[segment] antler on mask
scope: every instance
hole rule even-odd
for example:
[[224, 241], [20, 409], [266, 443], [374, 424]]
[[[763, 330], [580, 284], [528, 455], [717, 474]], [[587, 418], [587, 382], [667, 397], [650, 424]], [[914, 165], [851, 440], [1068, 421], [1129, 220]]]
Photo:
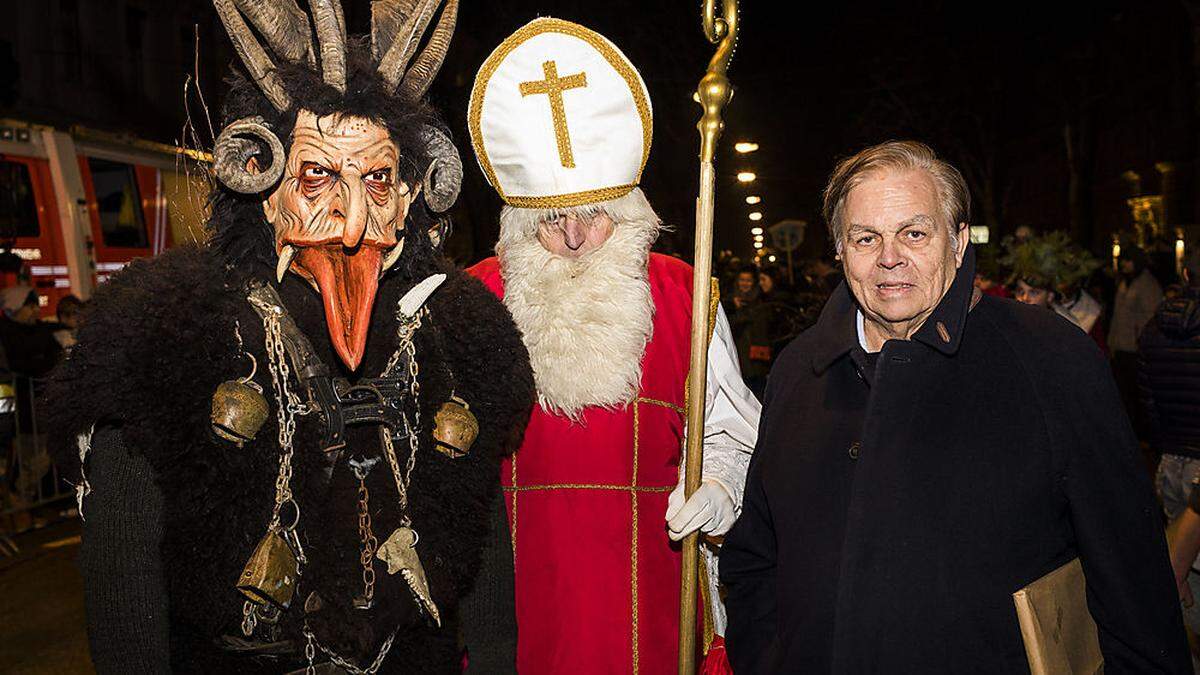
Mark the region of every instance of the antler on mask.
[[398, 88], [398, 94], [410, 100], [421, 99], [427, 92], [435, 76], [443, 64], [455, 27], [458, 5], [458, 0], [448, 0], [436, 27], [426, 46], [406, 73]]
[[425, 31], [442, 0], [376, 0], [372, 7], [372, 53], [379, 61], [378, 71], [390, 88], [409, 100], [417, 100], [427, 92], [433, 78], [443, 63], [456, 23], [458, 0], [448, 0], [435, 28], [426, 45], [410, 68], [409, 63], [415, 54]]
[[[291, 100], [277, 74], [275, 65], [249, 28], [235, 4], [235, 0], [213, 0], [214, 5], [237, 53], [245, 65], [251, 77], [255, 81], [276, 110], [283, 111], [291, 107]], [[262, 18], [261, 14], [251, 12], [249, 16]], [[240, 0], [244, 5], [247, 0]]]
[[346, 34], [345, 23], [341, 6], [339, 0], [309, 0], [320, 48], [321, 58], [321, 69], [324, 81], [341, 93], [346, 93]]

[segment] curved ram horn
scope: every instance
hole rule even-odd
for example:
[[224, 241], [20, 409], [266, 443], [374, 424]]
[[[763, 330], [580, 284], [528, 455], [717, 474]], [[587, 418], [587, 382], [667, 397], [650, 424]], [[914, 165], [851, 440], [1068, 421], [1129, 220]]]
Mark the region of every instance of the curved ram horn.
[[346, 89], [346, 34], [344, 18], [339, 0], [309, 0], [318, 41], [321, 59], [321, 69], [324, 82], [330, 85], [343, 94]]
[[277, 110], [286, 111], [291, 105], [291, 101], [278, 76], [274, 64], [257, 40], [231, 0], [213, 0], [214, 5], [237, 53], [246, 67], [250, 76]]
[[409, 100], [418, 100], [424, 96], [444, 61], [455, 27], [458, 5], [458, 0], [448, 0], [431, 37], [414, 63], [405, 74], [399, 86], [398, 93]]
[[312, 35], [307, 16], [297, 5], [295, 0], [234, 0], [235, 4], [264, 38], [275, 55], [291, 63], [296, 63], [304, 58], [310, 66], [315, 66], [315, 59], [312, 46]]
[[423, 130], [423, 135], [431, 161], [423, 177], [424, 198], [430, 209], [437, 213], [445, 212], [453, 206], [459, 194], [463, 178], [463, 166], [458, 152], [452, 141], [442, 131], [431, 126], [426, 126]]
[[378, 72], [393, 92], [399, 85], [405, 73], [406, 68], [416, 49], [441, 0], [418, 0], [404, 20], [395, 30], [388, 48], [379, 62]]
[[[259, 116], [240, 118], [226, 126], [219, 135], [215, 143], [213, 153], [214, 172], [219, 180], [231, 190], [245, 194], [256, 194], [266, 191], [278, 181], [284, 170], [286, 157], [281, 141], [267, 126]], [[252, 158], [262, 158], [264, 150], [270, 153], [271, 162], [269, 166], [256, 172], [249, 171], [248, 164]]]

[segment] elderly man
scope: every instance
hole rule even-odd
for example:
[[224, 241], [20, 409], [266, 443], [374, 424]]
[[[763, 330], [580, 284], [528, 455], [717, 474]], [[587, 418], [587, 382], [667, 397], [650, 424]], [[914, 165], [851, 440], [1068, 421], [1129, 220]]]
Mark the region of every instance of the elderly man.
[[960, 173], [919, 142], [891, 142], [865, 150], [838, 165], [825, 192], [825, 213], [847, 280], [828, 301], [817, 323], [782, 353], [772, 373], [740, 518], [728, 535], [721, 554], [721, 578], [727, 587], [729, 654], [736, 673], [810, 672], [1027, 673], [1029, 666], [1011, 594], [1075, 558], [1081, 559], [1107, 672], [1191, 672], [1159, 518], [1107, 365], [1087, 336], [1054, 313], [973, 292], [974, 257], [967, 240], [968, 193]]
[[[722, 536], [734, 522], [758, 422], [759, 403], [743, 384], [728, 321], [712, 306], [702, 487], [685, 500], [679, 484], [690, 350], [692, 267], [650, 251], [662, 224], [638, 185], [650, 147], [653, 124], [649, 96], [633, 64], [604, 36], [572, 22], [542, 17], [515, 31], [484, 61], [474, 85], [468, 119], [480, 169], [504, 200], [497, 254], [468, 270], [504, 300], [529, 351], [538, 400], [518, 451], [501, 469], [514, 553], [518, 672], [524, 675], [559, 674], [667, 673], [677, 665], [681, 558], [678, 539], [693, 531]], [[720, 600], [711, 604], [716, 634], [724, 632]], [[715, 640], [708, 664], [720, 664], [725, 652]], [[708, 599], [717, 598], [714, 573]]]

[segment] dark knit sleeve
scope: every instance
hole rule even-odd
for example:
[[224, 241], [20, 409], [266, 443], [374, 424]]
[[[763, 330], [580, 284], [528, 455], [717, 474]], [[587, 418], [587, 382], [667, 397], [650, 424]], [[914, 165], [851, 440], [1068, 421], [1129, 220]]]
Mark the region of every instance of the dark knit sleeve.
[[504, 674], [516, 672], [515, 665], [517, 630], [515, 618], [515, 597], [513, 556], [510, 531], [503, 496], [497, 493], [492, 510], [491, 536], [483, 552], [480, 569], [473, 588], [461, 603], [462, 627], [468, 655], [468, 673]]
[[103, 428], [96, 431], [87, 462], [87, 476], [92, 492], [85, 498], [83, 530], [79, 564], [83, 576], [87, 627], [93, 662], [98, 673], [169, 673], [168, 605], [159, 550], [162, 533], [163, 497], [155, 482], [150, 465], [143, 457], [128, 451], [118, 429]]

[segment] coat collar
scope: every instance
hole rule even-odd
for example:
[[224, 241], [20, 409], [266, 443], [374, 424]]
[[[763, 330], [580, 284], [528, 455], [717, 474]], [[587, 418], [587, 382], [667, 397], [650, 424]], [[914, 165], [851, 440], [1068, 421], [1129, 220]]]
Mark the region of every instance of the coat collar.
[[[955, 354], [960, 345], [968, 313], [977, 301], [974, 285], [975, 265], [975, 253], [973, 245], [968, 245], [962, 264], [957, 271], [951, 286], [933, 312], [913, 336], [913, 341], [920, 342], [947, 356]], [[848, 353], [858, 342], [856, 323], [857, 305], [844, 279], [828, 300], [813, 328], [815, 339], [812, 361], [813, 371], [819, 374], [827, 369], [837, 360]]]

